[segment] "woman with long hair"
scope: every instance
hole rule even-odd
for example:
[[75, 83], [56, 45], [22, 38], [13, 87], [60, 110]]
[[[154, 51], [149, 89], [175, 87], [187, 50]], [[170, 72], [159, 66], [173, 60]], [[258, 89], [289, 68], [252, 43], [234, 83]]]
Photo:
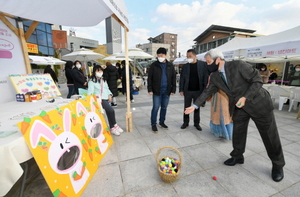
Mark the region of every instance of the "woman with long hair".
[[72, 76], [73, 62], [71, 61], [67, 61], [65, 65], [65, 74], [67, 81], [68, 93], [67, 98], [70, 98], [74, 93], [74, 81]]
[[104, 69], [99, 65], [95, 65], [97, 66], [94, 66], [92, 74], [90, 79], [88, 83], [88, 95], [97, 95], [101, 104], [103, 108], [106, 112], [109, 123], [111, 133], [115, 135], [119, 136], [123, 131], [117, 124], [115, 116], [115, 112], [111, 105], [109, 103], [112, 99], [112, 94], [109, 88], [105, 78], [103, 78], [103, 71]]

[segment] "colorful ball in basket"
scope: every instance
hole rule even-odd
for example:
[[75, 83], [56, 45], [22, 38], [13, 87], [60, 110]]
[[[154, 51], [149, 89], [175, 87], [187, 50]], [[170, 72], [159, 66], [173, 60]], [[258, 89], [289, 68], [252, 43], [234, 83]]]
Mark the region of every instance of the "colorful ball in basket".
[[[181, 170], [182, 158], [181, 154], [178, 149], [177, 149], [173, 147], [167, 146], [159, 149], [156, 154], [156, 159], [158, 167], [159, 174], [162, 180], [169, 183], [174, 182], [179, 176]], [[168, 148], [176, 151], [179, 156], [179, 160], [176, 158], [168, 156], [163, 157], [160, 159], [158, 159], [158, 157], [162, 149], [167, 149]]]

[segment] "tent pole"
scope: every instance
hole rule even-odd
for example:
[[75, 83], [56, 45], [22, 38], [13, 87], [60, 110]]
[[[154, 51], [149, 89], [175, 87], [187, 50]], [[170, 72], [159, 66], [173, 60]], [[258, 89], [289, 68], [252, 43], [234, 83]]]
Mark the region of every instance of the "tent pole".
[[27, 74], [32, 74], [32, 71], [29, 59], [27, 46], [24, 32], [23, 28], [23, 24], [22, 21], [17, 21], [18, 25], [18, 31], [20, 40], [23, 53], [24, 60], [25, 62], [26, 70]]
[[129, 72], [129, 68], [128, 45], [128, 32], [127, 28], [124, 29], [125, 35], [125, 58], [126, 64], [125, 62], [126, 76], [126, 91], [127, 105], [126, 122], [126, 131], [128, 132], [132, 132], [132, 113], [130, 107], [130, 89], [131, 89], [130, 85]]
[[281, 85], [283, 85], [283, 80], [285, 75], [285, 71], [287, 62], [286, 60], [285, 62], [283, 70], [284, 68], [283, 73], [283, 75], [281, 81]]

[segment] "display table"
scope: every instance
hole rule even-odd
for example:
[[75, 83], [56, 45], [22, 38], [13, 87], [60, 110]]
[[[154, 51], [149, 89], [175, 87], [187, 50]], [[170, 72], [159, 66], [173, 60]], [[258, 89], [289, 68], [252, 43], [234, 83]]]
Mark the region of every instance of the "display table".
[[[49, 111], [67, 104], [73, 100], [58, 98], [60, 99], [55, 99], [55, 103], [49, 103], [45, 100], [41, 100], [36, 102], [31, 102], [25, 103], [16, 101], [2, 104], [0, 104], [1, 113], [0, 116], [0, 130], [1, 134], [0, 143], [0, 175], [1, 173], [0, 182], [0, 196], [4, 196], [18, 180], [23, 174], [23, 170], [20, 164], [32, 158], [33, 157], [24, 139], [22, 134], [19, 130], [16, 124], [22, 121], [24, 117], [31, 117], [38, 116], [42, 110]], [[11, 134], [8, 133], [12, 131], [16, 131]], [[2, 136], [8, 134], [7, 138]]]

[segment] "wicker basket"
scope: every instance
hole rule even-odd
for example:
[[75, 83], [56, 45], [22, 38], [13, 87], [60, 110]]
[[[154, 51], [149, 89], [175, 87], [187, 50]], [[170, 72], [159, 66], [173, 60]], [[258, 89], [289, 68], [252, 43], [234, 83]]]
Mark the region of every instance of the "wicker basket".
[[[181, 171], [182, 161], [182, 156], [178, 149], [175, 148], [170, 146], [164, 146], [166, 147], [162, 147], [157, 151], [156, 156], [156, 160], [158, 167], [159, 174], [161, 178], [164, 182], [168, 182], [169, 183], [173, 182], [178, 179], [179, 175]], [[176, 174], [170, 174], [163, 172], [160, 168], [160, 162], [163, 158], [168, 157], [172, 159], [174, 159], [174, 157], [167, 156], [159, 158], [158, 159], [160, 152], [164, 149], [168, 149], [166, 148], [175, 150], [179, 156], [178, 171]]]

